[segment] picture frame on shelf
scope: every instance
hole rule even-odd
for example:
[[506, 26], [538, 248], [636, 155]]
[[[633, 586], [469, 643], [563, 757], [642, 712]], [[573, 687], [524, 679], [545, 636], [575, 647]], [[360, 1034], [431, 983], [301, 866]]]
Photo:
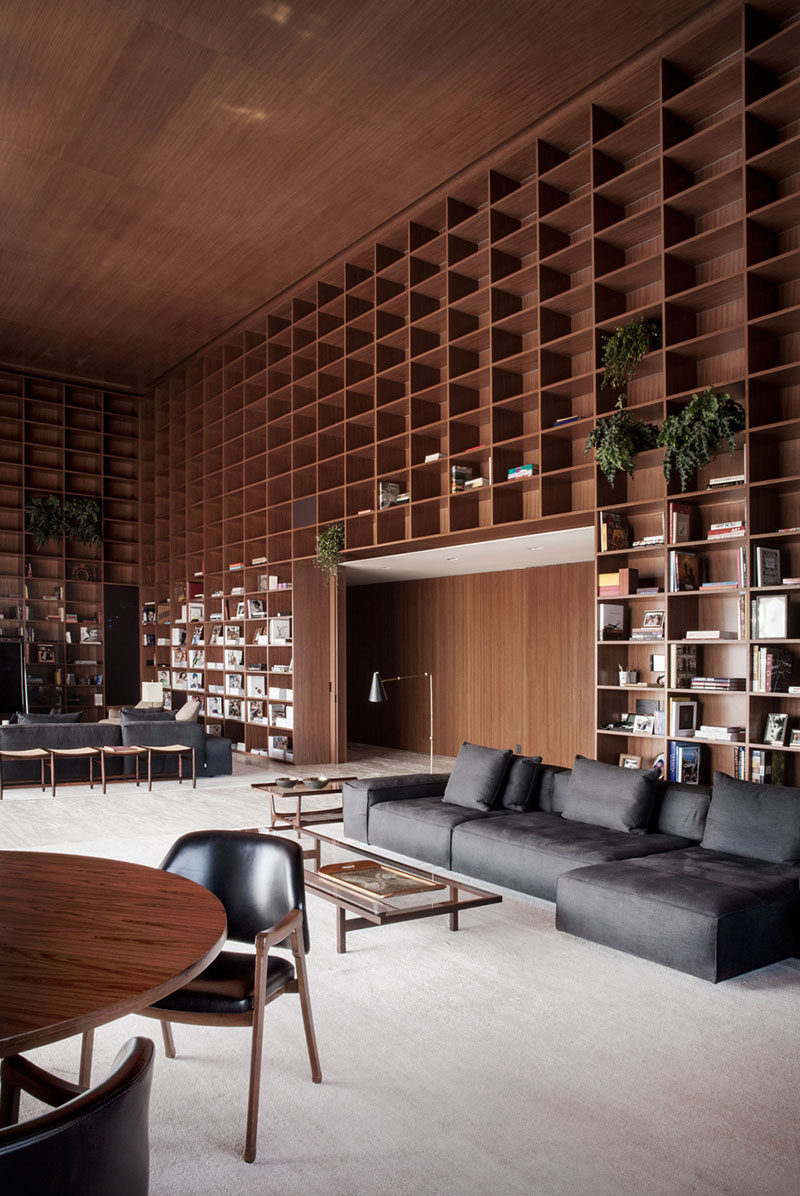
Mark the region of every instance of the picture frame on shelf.
[[756, 546], [755, 551], [755, 559], [756, 573], [755, 584], [759, 587], [777, 586], [782, 584], [781, 571], [781, 554], [779, 549], [770, 547]]
[[269, 619], [269, 643], [273, 645], [291, 644], [291, 633], [292, 621], [290, 617], [277, 616]]
[[698, 705], [697, 701], [681, 701], [672, 699], [670, 706], [670, 718], [669, 733], [672, 738], [693, 738], [697, 724]]
[[644, 611], [642, 621], [642, 627], [647, 628], [662, 630], [664, 626], [665, 616], [665, 611], [654, 609]]
[[653, 715], [638, 714], [634, 716], [633, 729], [633, 734], [638, 734], [653, 735], [654, 727], [655, 720]]
[[772, 745], [784, 746], [788, 729], [788, 714], [784, 713], [771, 712], [767, 715], [764, 729], [763, 742]]
[[81, 643], [100, 643], [99, 630], [97, 627], [91, 626], [81, 626], [79, 630]]
[[626, 754], [620, 754], [618, 763], [620, 767], [627, 769], [637, 769], [641, 768], [641, 756]]
[[256, 618], [263, 619], [265, 616], [264, 602], [260, 599], [250, 599], [248, 602], [248, 617], [252, 619]]
[[53, 644], [41, 643], [37, 645], [37, 663], [44, 664], [51, 664], [55, 662], [55, 648]]
[[790, 734], [789, 747], [800, 747], [800, 727], [796, 728], [792, 728]]
[[784, 639], [788, 637], [788, 595], [771, 594], [769, 595], [758, 595], [753, 601], [753, 621], [754, 639]]
[[193, 623], [198, 623], [203, 621], [204, 617], [204, 603], [190, 602], [188, 605], [188, 622]]

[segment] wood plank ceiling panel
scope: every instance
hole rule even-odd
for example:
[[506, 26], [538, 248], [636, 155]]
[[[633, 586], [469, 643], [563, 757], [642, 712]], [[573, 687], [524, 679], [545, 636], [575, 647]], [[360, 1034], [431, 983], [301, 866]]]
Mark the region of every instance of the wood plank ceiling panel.
[[0, 18], [0, 244], [4, 302], [0, 311], [0, 361], [138, 389], [287, 286], [702, 7], [700, 0], [580, 0], [568, 7], [536, 0], [200, 0], [5, 0]]

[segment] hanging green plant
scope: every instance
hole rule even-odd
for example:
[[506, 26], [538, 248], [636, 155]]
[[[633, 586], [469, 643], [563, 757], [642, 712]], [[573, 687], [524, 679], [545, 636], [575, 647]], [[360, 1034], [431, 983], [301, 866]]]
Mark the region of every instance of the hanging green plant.
[[602, 345], [602, 363], [604, 370], [602, 386], [614, 388], [621, 394], [625, 392], [641, 361], [651, 351], [661, 347], [661, 325], [656, 321], [639, 318], [633, 320], [627, 325], [616, 328], [614, 332], [605, 338]]
[[337, 575], [345, 545], [345, 531], [343, 522], [339, 521], [331, 524], [318, 534], [317, 541], [316, 564], [326, 575], [329, 580]]
[[615, 410], [610, 416], [600, 419], [586, 441], [585, 454], [594, 448], [596, 461], [609, 484], [613, 487], [617, 472], [622, 472], [634, 477], [634, 458], [638, 453], [656, 447], [659, 430], [655, 425], [632, 417], [623, 405], [624, 396], [620, 395]]
[[38, 497], [31, 500], [26, 507], [26, 531], [32, 535], [37, 549], [42, 549], [52, 540], [60, 540], [64, 533], [64, 511], [58, 497], [54, 495], [48, 495], [44, 497]]
[[746, 420], [744, 407], [728, 394], [717, 395], [710, 386], [701, 393], [694, 396], [679, 412], [666, 416], [658, 436], [658, 445], [665, 448], [664, 470], [667, 482], [673, 469], [679, 474], [682, 492], [686, 490], [689, 479], [696, 469], [709, 464], [715, 457], [723, 441], [727, 443], [731, 455], [736, 449], [735, 435], [744, 428]]
[[101, 510], [99, 501], [93, 498], [78, 497], [67, 500], [64, 506], [64, 533], [66, 538], [80, 542], [88, 546], [100, 546], [102, 542], [101, 523]]

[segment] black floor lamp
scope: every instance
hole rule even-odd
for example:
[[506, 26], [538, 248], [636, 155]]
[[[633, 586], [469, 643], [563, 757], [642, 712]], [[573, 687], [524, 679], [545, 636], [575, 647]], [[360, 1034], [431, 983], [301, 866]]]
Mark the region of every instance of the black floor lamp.
[[429, 737], [430, 747], [430, 772], [433, 773], [433, 732], [434, 720], [433, 687], [432, 673], [426, 672], [419, 674], [406, 675], [381, 679], [380, 674], [376, 670], [373, 674], [368, 698], [369, 702], [386, 702], [388, 698], [384, 687], [384, 683], [427, 677], [429, 682], [429, 697], [430, 731]]

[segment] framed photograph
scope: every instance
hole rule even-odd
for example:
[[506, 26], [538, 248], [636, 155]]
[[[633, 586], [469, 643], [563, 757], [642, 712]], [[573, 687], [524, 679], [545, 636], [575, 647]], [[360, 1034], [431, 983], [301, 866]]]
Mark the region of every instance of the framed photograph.
[[694, 701], [680, 701], [672, 700], [670, 706], [670, 721], [669, 732], [670, 736], [678, 738], [693, 738], [697, 724], [697, 717], [698, 703]]
[[270, 644], [286, 644], [291, 642], [291, 618], [280, 616], [269, 619], [269, 640]]
[[226, 625], [224, 638], [226, 644], [239, 644], [243, 642], [242, 630], [240, 627], [233, 625]]
[[190, 672], [188, 679], [188, 690], [203, 690], [204, 687], [203, 682], [203, 674], [199, 672]]
[[764, 731], [763, 742], [774, 745], [781, 745], [785, 744], [788, 726], [788, 714], [784, 713], [770, 713], [767, 717]]
[[775, 548], [757, 546], [755, 550], [756, 560], [756, 586], [776, 586], [781, 584], [781, 563], [780, 550]]
[[762, 639], [782, 639], [788, 637], [788, 595], [758, 595], [755, 600], [755, 638]]
[[54, 663], [55, 659], [55, 652], [54, 645], [42, 643], [37, 646], [37, 663]]
[[665, 613], [663, 610], [646, 610], [643, 615], [642, 627], [646, 628], [661, 629], [664, 627]]
[[628, 769], [639, 769], [641, 766], [641, 757], [636, 755], [621, 754], [619, 758], [619, 766]]
[[249, 599], [248, 604], [249, 613], [248, 617], [252, 619], [256, 618], [263, 619], [265, 615], [264, 602], [260, 599]]
[[666, 776], [666, 756], [662, 753], [655, 758], [651, 767], [659, 772], [662, 779]]
[[633, 734], [641, 734], [652, 735], [654, 730], [654, 715], [635, 715], [633, 725]]
[[80, 643], [100, 643], [99, 632], [98, 627], [80, 626]]
[[238, 601], [237, 606], [236, 613], [234, 617], [237, 619], [245, 619], [245, 610], [246, 606], [245, 601]]
[[188, 622], [202, 622], [204, 615], [204, 603], [189, 602], [188, 607]]
[[793, 728], [790, 733], [790, 737], [789, 746], [794, 747], [800, 747], [800, 728]]

